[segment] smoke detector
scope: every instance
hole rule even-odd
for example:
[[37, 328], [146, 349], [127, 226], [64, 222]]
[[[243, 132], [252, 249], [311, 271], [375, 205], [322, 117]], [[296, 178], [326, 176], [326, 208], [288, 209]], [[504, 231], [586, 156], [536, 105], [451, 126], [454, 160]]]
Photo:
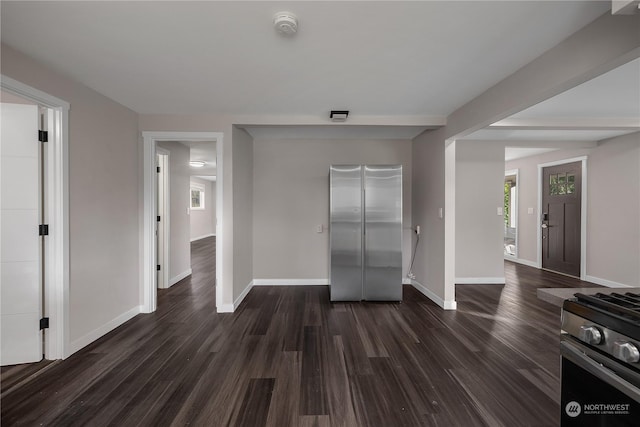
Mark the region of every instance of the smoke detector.
[[297, 18], [293, 13], [289, 12], [277, 12], [274, 17], [274, 26], [277, 32], [285, 36], [292, 36], [297, 33], [298, 26], [298, 22]]

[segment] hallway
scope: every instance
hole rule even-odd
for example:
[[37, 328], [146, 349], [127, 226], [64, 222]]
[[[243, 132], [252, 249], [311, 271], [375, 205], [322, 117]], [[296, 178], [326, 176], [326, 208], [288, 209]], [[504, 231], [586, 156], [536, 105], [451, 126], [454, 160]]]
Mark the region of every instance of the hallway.
[[512, 263], [505, 263], [508, 285], [464, 285], [457, 288], [458, 312], [445, 312], [410, 286], [404, 286], [404, 303], [330, 303], [325, 286], [255, 287], [235, 314], [216, 314], [212, 271], [215, 249], [214, 238], [192, 244], [193, 276], [160, 293], [157, 313], [141, 315], [49, 370], [2, 401], [2, 425], [23, 424], [117, 426], [141, 425], [272, 426], [423, 426], [557, 426], [559, 419], [559, 309], [536, 299], [536, 289], [543, 282], [545, 287], [580, 286], [581, 282]]

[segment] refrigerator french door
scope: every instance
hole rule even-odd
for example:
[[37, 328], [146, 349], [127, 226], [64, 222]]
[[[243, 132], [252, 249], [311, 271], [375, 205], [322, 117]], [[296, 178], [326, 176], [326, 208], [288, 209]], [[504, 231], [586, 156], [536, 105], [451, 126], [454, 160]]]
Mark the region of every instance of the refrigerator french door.
[[402, 299], [402, 165], [332, 165], [330, 169], [330, 294], [331, 301], [398, 301]]

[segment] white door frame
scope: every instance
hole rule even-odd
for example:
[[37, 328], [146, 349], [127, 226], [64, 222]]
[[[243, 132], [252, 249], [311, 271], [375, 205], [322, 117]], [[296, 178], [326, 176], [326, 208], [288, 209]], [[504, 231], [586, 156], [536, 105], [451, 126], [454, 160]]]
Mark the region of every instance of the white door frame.
[[143, 139], [143, 221], [142, 245], [143, 249], [142, 268], [143, 273], [141, 286], [143, 295], [142, 312], [147, 313], [155, 312], [157, 305], [157, 281], [155, 241], [155, 224], [157, 215], [155, 206], [156, 178], [155, 162], [156, 158], [156, 142], [163, 141], [181, 141], [216, 142], [217, 181], [219, 185], [216, 197], [216, 213], [218, 220], [216, 227], [216, 305], [219, 312], [222, 305], [222, 283], [224, 227], [223, 206], [223, 133], [219, 132], [160, 131], [143, 131], [142, 135]]
[[49, 227], [49, 234], [45, 246], [45, 307], [46, 311], [45, 316], [49, 317], [49, 329], [45, 335], [44, 354], [46, 359], [63, 359], [69, 356], [69, 321], [68, 317], [69, 303], [69, 205], [68, 182], [69, 178], [68, 161], [68, 121], [70, 104], [65, 101], [6, 76], [0, 75], [0, 86], [3, 90], [34, 102], [39, 105], [49, 108], [53, 113], [53, 126], [48, 131], [48, 141], [45, 149], [47, 154], [45, 193], [48, 199], [45, 213]]
[[537, 268], [542, 269], [542, 232], [541, 225], [542, 203], [542, 194], [543, 188], [542, 184], [543, 174], [543, 168], [553, 166], [577, 162], [581, 162], [581, 232], [580, 265], [580, 279], [584, 281], [586, 277], [587, 232], [587, 156], [581, 156], [573, 158], [565, 159], [546, 163], [538, 164], [538, 211], [538, 218], [536, 222], [537, 226]]
[[[162, 158], [160, 166], [162, 170], [162, 175], [164, 191], [163, 198], [163, 207], [162, 230], [163, 234], [162, 249], [163, 259], [158, 260], [161, 267], [161, 273], [162, 281], [158, 284], [160, 288], [169, 288], [170, 238], [170, 173], [169, 169], [170, 161], [170, 152], [160, 147], [156, 147], [156, 153]], [[159, 239], [156, 244], [160, 244]]]

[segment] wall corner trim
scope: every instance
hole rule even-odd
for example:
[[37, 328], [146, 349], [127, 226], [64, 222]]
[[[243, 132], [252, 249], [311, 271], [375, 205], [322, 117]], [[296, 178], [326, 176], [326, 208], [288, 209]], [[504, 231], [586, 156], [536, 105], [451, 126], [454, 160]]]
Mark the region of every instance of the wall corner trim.
[[593, 283], [607, 287], [614, 288], [629, 288], [633, 286], [629, 285], [628, 285], [613, 281], [593, 276], [587, 275], [584, 280]]
[[217, 235], [214, 233], [204, 235], [195, 237], [190, 239], [190, 242], [198, 241], [199, 240], [210, 237], [214, 237]]
[[[241, 304], [245, 298], [254, 286], [254, 280], [252, 280], [245, 288], [235, 301], [233, 303], [231, 306], [231, 312], [233, 312], [237, 309], [238, 309]], [[228, 303], [227, 305], [224, 306], [228, 306]]]
[[532, 261], [520, 258], [509, 257], [505, 257], [505, 261], [508, 261], [524, 265], [538, 269], [538, 265], [536, 261]]
[[169, 287], [170, 287], [192, 274], [192, 270], [190, 267], [189, 269], [177, 275], [170, 279], [169, 283]]
[[455, 285], [480, 284], [492, 284], [503, 285], [506, 283], [504, 275], [501, 277], [465, 277], [455, 278]]
[[455, 300], [444, 300], [420, 283], [412, 279], [411, 285], [442, 308], [445, 310], [457, 310], [457, 304]]
[[217, 308], [217, 313], [233, 313], [234, 311], [234, 305], [232, 304], [224, 304], [218, 307]]
[[128, 321], [142, 312], [143, 307], [142, 305], [136, 306], [111, 320], [99, 327], [79, 338], [73, 341], [69, 345], [69, 350], [65, 357], [66, 358], [100, 338]]
[[317, 279], [254, 279], [252, 282], [254, 286], [320, 286], [324, 285], [326, 286], [330, 285], [330, 280], [327, 278], [321, 278]]

